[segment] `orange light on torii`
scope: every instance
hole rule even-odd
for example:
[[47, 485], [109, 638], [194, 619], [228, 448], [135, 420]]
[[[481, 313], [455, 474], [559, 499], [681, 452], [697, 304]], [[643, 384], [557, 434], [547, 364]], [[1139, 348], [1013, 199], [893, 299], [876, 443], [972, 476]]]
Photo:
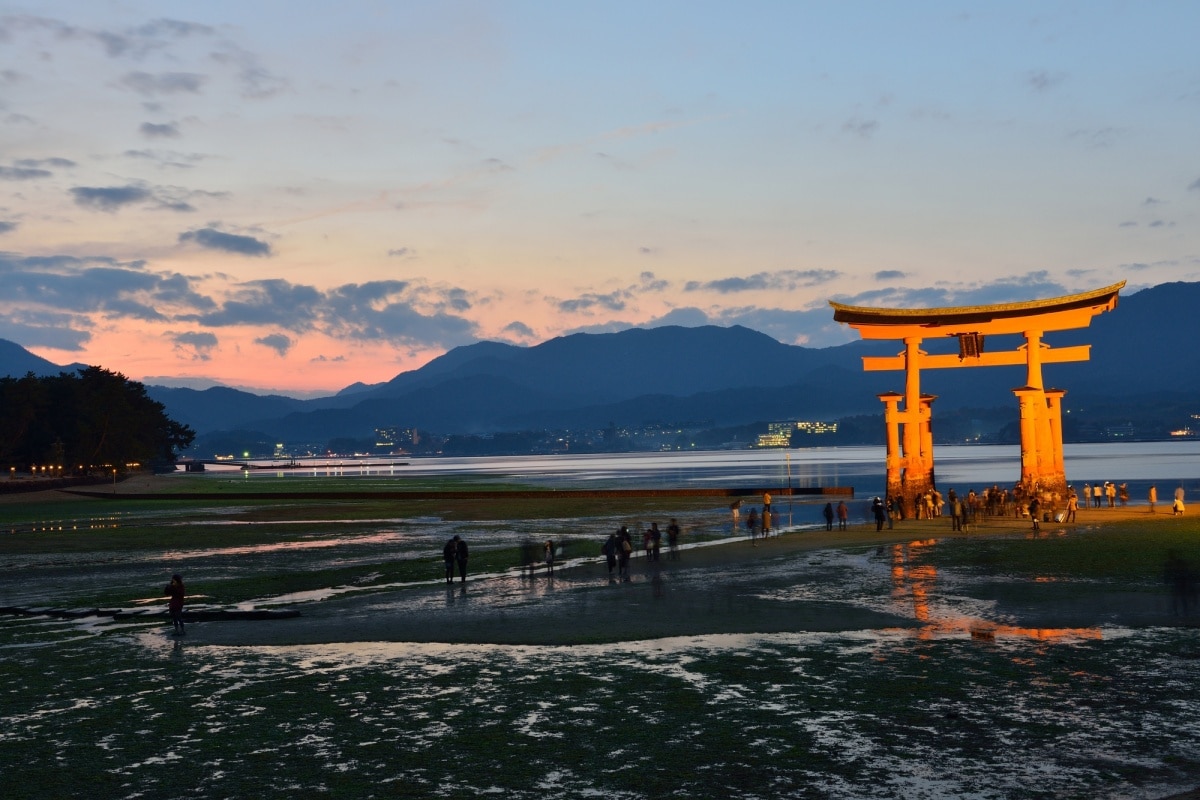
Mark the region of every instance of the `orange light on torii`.
[[[934, 487], [934, 467], [931, 418], [933, 395], [920, 394], [920, 369], [1015, 365], [1026, 365], [1026, 385], [1012, 389], [1020, 405], [1021, 481], [1024, 487], [1066, 493], [1062, 440], [1062, 399], [1066, 390], [1043, 387], [1042, 364], [1089, 360], [1090, 345], [1051, 348], [1040, 340], [1046, 332], [1088, 327], [1093, 316], [1114, 309], [1125, 281], [1089, 292], [1042, 300], [995, 305], [922, 309], [886, 309], [845, 305], [830, 300], [835, 320], [856, 329], [865, 340], [903, 340], [905, 350], [894, 357], [863, 357], [864, 371], [905, 370], [905, 393], [888, 392], [878, 395], [885, 407], [887, 492], [893, 496], [911, 497]], [[959, 354], [930, 354], [919, 349], [923, 339], [957, 337]], [[988, 335], [1021, 334], [1026, 342], [1013, 350], [991, 352], [986, 347]]]

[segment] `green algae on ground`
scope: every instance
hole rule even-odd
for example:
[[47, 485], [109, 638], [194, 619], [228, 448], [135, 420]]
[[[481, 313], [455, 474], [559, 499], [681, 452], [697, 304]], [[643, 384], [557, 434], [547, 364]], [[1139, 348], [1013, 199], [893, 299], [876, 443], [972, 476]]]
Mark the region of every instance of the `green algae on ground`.
[[1040, 535], [977, 536], [947, 539], [921, 553], [921, 558], [937, 567], [967, 569], [983, 575], [998, 574], [1022, 576], [1030, 579], [1064, 577], [1093, 580], [1136, 581], [1159, 581], [1169, 552], [1176, 551], [1190, 564], [1200, 566], [1200, 517], [1176, 517], [1151, 521], [1129, 520], [1108, 522], [1098, 525], [1078, 524], [1072, 527], [1045, 527]]

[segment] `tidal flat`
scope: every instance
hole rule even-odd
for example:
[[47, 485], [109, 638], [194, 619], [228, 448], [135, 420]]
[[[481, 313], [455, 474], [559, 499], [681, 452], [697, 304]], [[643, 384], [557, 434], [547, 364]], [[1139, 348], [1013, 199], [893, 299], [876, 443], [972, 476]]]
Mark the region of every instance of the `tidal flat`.
[[[144, 618], [0, 616], [0, 754], [7, 797], [465, 797], [486, 794], [519, 797], [1109, 798], [1170, 796], [1200, 786], [1200, 646], [1195, 605], [1184, 609], [1163, 580], [1164, 558], [1172, 550], [1200, 566], [1200, 527], [1193, 518], [1101, 510], [1033, 536], [1020, 521], [994, 521], [965, 536], [952, 535], [945, 520], [903, 523], [879, 534], [857, 521], [846, 534], [826, 534], [814, 507], [795, 506], [785, 533], [754, 545], [730, 529], [726, 504], [665, 499], [604, 507], [540, 502], [425, 504], [305, 502], [41, 500], [0, 506], [0, 562], [5, 566], [0, 606], [149, 607]], [[610, 580], [597, 546], [612, 528], [674, 517], [684, 523], [684, 547], [676, 560], [634, 561], [629, 582]], [[185, 637], [171, 637], [158, 592], [173, 571], [184, 573], [196, 607], [295, 608], [299, 619], [191, 624]], [[564, 541], [565, 568], [530, 578], [517, 568], [522, 540]], [[446, 586], [441, 575], [440, 544], [457, 532], [473, 545], [469, 581]]]

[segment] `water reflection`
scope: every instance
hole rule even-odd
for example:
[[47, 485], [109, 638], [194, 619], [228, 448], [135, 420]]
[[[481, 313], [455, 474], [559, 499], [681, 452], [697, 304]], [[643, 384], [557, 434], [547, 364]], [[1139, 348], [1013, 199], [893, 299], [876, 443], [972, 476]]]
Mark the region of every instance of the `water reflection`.
[[951, 603], [939, 602], [938, 571], [933, 565], [918, 563], [919, 554], [936, 545], [938, 540], [928, 539], [893, 545], [890, 550], [891, 599], [896, 606], [911, 609], [912, 618], [926, 624], [917, 630], [916, 635], [924, 639], [951, 634], [965, 634], [975, 641], [993, 641], [999, 637], [1005, 637], [1047, 642], [1104, 638], [1099, 627], [1074, 628], [1047, 628], [1012, 625], [962, 613]]
[[373, 534], [356, 535], [322, 539], [308, 539], [214, 548], [167, 551], [160, 555], [158, 560], [173, 561], [182, 559], [218, 556], [256, 554], [286, 551], [296, 551], [344, 546], [354, 546], [372, 544], [398, 544], [409, 539], [396, 531], [383, 531]]

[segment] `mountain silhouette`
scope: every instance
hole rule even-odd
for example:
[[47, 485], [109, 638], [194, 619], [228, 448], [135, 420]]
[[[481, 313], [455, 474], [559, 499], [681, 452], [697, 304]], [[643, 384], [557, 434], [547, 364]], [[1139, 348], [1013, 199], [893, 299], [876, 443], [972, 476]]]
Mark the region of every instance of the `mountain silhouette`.
[[[416, 428], [443, 434], [642, 425], [651, 422], [704, 422], [714, 428], [770, 420], [829, 419], [882, 412], [877, 393], [904, 390], [904, 372], [863, 372], [861, 356], [898, 354], [902, 342], [857, 342], [824, 349], [784, 344], [764, 334], [740, 326], [687, 328], [671, 326], [600, 334], [572, 334], [529, 347], [487, 341], [456, 348], [425, 365], [378, 384], [354, 384], [330, 397], [304, 400], [219, 387], [201, 390], [147, 386], [148, 395], [164, 404], [170, 417], [202, 433], [236, 429], [261, 430], [284, 442], [323, 442], [336, 437], [369, 437], [376, 427]], [[1200, 333], [1200, 283], [1169, 283], [1121, 296], [1117, 308], [1094, 318], [1087, 329], [1046, 334], [1043, 341], [1052, 346], [1091, 344], [1091, 361], [1043, 366], [1046, 386], [1067, 389], [1066, 405], [1168, 393], [1185, 396], [1200, 393], [1200, 354], [1193, 345]], [[937, 396], [935, 414], [958, 408], [1017, 406], [1011, 390], [1025, 383], [1025, 367], [923, 370], [921, 391]], [[52, 374], [73, 368], [56, 367], [12, 343], [0, 340], [0, 374]], [[957, 352], [956, 339], [926, 339], [921, 347], [930, 352]], [[988, 350], [1010, 349], [1024, 342], [1021, 337], [997, 337], [984, 343]], [[101, 365], [119, 372], [121, 365]]]

